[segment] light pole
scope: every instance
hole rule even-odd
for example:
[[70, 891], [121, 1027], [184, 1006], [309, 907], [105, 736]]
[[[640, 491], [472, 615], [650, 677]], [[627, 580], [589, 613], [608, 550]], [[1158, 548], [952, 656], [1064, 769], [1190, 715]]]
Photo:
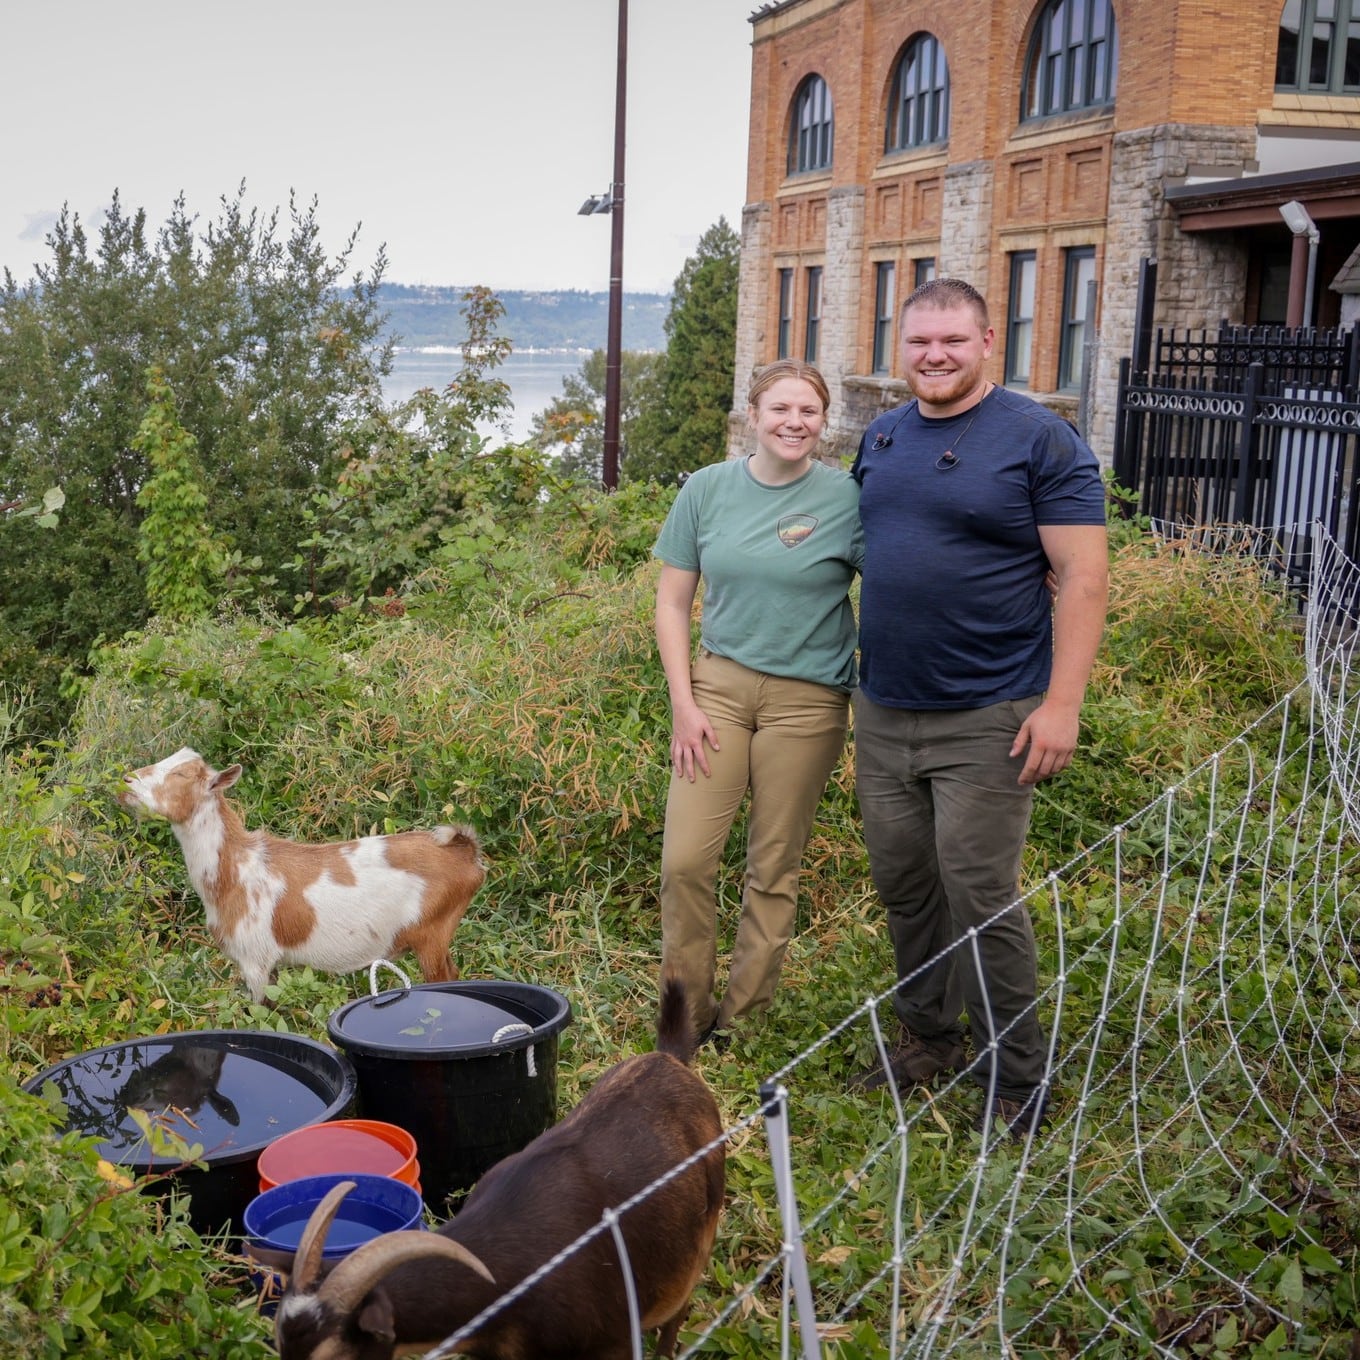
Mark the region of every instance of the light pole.
[[608, 319], [607, 329], [604, 424], [602, 466], [602, 482], [606, 490], [615, 490], [618, 484], [621, 389], [621, 339], [623, 300], [623, 253], [627, 39], [627, 0], [619, 0], [616, 76], [616, 93], [613, 178], [608, 194], [589, 197], [578, 211], [581, 216], [607, 212], [612, 217]]
[[[1311, 324], [1316, 270], [1317, 250], [1320, 239], [1320, 231], [1302, 203], [1297, 200], [1291, 200], [1279, 207], [1279, 211], [1295, 238], [1291, 269], [1286, 324], [1295, 327]], [[1300, 300], [1297, 282], [1305, 236], [1307, 241], [1306, 285]]]

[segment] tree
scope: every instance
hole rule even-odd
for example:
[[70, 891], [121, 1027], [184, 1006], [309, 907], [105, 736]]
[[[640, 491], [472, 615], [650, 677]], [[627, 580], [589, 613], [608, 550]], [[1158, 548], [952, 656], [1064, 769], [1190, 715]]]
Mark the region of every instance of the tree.
[[[602, 479], [604, 407], [607, 357], [604, 349], [597, 349], [585, 360], [579, 373], [563, 379], [563, 392], [546, 408], [535, 415], [531, 423], [530, 444], [556, 456], [559, 472], [598, 486]], [[620, 468], [624, 470], [639, 452], [637, 436], [641, 414], [655, 406], [660, 397], [658, 380], [663, 361], [662, 355], [627, 351], [620, 355]]]
[[147, 460], [154, 473], [137, 494], [137, 504], [147, 512], [139, 528], [137, 557], [147, 568], [146, 589], [148, 604], [155, 613], [180, 621], [207, 615], [214, 601], [214, 583], [222, 568], [222, 557], [206, 521], [208, 501], [197, 478], [195, 438], [181, 425], [173, 396], [160, 369], [153, 365], [146, 378], [150, 403], [132, 444]]
[[67, 494], [60, 529], [45, 533], [33, 518], [9, 524], [0, 564], [0, 679], [34, 692], [28, 712], [50, 732], [62, 717], [56, 690], [61, 672], [82, 667], [97, 638], [141, 625], [151, 607], [136, 544], [146, 508], [137, 498], [149, 475], [147, 456], [134, 441], [146, 407], [145, 370], [156, 363], [177, 399], [182, 426], [195, 439], [208, 529], [225, 551], [261, 559], [265, 570], [259, 587], [291, 600], [302, 506], [318, 478], [331, 478], [343, 461], [346, 429], [382, 406], [381, 379], [391, 365], [375, 295], [386, 263], [381, 250], [370, 272], [356, 271], [345, 288], [355, 236], [333, 260], [320, 245], [315, 203], [303, 210], [291, 202], [286, 233], [276, 212], [266, 216], [245, 207], [244, 186], [202, 225], [180, 200], [154, 236], [143, 211], [125, 212], [117, 195], [92, 244], [78, 216], [64, 211], [46, 242], [51, 256], [22, 287], [7, 270], [0, 286], [0, 502], [32, 502], [56, 484]]
[[510, 386], [502, 379], [489, 376], [513, 351], [513, 340], [498, 333], [498, 326], [505, 316], [505, 307], [492, 290], [476, 284], [464, 291], [461, 312], [465, 320], [466, 335], [461, 344], [462, 366], [449, 385], [447, 394], [453, 406], [465, 416], [471, 429], [480, 420], [503, 426], [504, 418], [512, 403]]
[[[512, 341], [496, 331], [505, 310], [492, 290], [475, 285], [464, 292], [465, 337], [460, 370], [442, 392], [429, 387], [351, 427], [345, 461], [332, 485], [320, 485], [309, 498], [303, 517], [307, 533], [299, 560], [308, 580], [302, 603], [364, 601], [382, 593], [389, 609], [391, 596], [425, 568], [454, 552], [465, 558], [494, 552], [505, 536], [505, 525], [536, 504], [546, 479], [541, 453], [516, 446], [493, 449], [478, 424], [503, 425], [512, 398], [509, 385], [492, 374], [512, 349]], [[471, 564], [480, 575], [490, 567], [486, 560]]]
[[723, 217], [705, 232], [676, 279], [670, 311], [665, 324], [668, 340], [658, 402], [651, 406], [637, 425], [635, 457], [623, 467], [627, 479], [675, 482], [681, 473], [724, 459], [727, 449], [729, 416], [733, 393], [740, 240]]

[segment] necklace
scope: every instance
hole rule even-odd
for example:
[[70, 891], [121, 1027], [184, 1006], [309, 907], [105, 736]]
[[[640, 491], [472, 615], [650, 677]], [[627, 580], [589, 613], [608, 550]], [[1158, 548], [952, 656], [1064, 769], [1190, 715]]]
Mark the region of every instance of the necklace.
[[934, 465], [936, 469], [946, 471], [951, 470], [959, 464], [960, 460], [954, 452], [954, 447], [962, 443], [971, 429], [983, 404], [993, 388], [994, 384], [988, 383], [984, 391], [984, 395], [973, 409], [973, 414], [957, 439], [951, 441], [951, 446], [943, 451], [937, 459]]

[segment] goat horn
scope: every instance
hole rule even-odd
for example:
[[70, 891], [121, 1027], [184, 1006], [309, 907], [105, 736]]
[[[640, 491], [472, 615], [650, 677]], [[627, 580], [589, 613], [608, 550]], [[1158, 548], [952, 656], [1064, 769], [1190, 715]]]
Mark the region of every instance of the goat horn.
[[488, 1282], [494, 1284], [494, 1278], [484, 1264], [463, 1245], [436, 1232], [406, 1230], [386, 1234], [358, 1248], [340, 1261], [325, 1279], [318, 1293], [342, 1315], [354, 1311], [373, 1287], [393, 1268], [408, 1261], [441, 1257], [464, 1264]]
[[296, 1291], [305, 1291], [317, 1280], [321, 1273], [325, 1240], [330, 1226], [341, 1203], [347, 1194], [356, 1188], [356, 1181], [341, 1181], [331, 1188], [316, 1207], [303, 1230], [295, 1256], [289, 1285]]

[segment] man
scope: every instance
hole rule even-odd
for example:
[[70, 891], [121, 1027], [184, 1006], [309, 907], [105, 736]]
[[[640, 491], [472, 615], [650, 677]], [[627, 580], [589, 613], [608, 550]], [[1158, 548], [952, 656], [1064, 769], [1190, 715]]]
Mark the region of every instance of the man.
[[[1045, 1111], [1047, 1042], [1036, 1013], [1037, 977], [1033, 931], [1019, 894], [1019, 871], [1035, 784], [1066, 769], [1078, 742], [1080, 706], [1104, 625], [1108, 578], [1103, 484], [1096, 458], [1067, 422], [1026, 397], [996, 386], [983, 375], [995, 341], [983, 296], [960, 279], [937, 279], [918, 288], [904, 303], [900, 337], [902, 366], [916, 399], [875, 419], [863, 436], [851, 474], [860, 482], [865, 548], [860, 610], [861, 677], [854, 701], [857, 788], [874, 882], [886, 909], [900, 986], [893, 1000], [903, 1031], [890, 1056], [898, 1084], [924, 1083], [965, 1066], [963, 1010], [967, 1010], [975, 1053], [969, 1073], [993, 1094], [977, 1122], [984, 1132], [995, 1118], [1017, 1139], [1039, 1128]], [[878, 1065], [851, 1081], [869, 1090], [888, 1079]], [[1056, 598], [1045, 587], [1050, 568], [1057, 580]]]

